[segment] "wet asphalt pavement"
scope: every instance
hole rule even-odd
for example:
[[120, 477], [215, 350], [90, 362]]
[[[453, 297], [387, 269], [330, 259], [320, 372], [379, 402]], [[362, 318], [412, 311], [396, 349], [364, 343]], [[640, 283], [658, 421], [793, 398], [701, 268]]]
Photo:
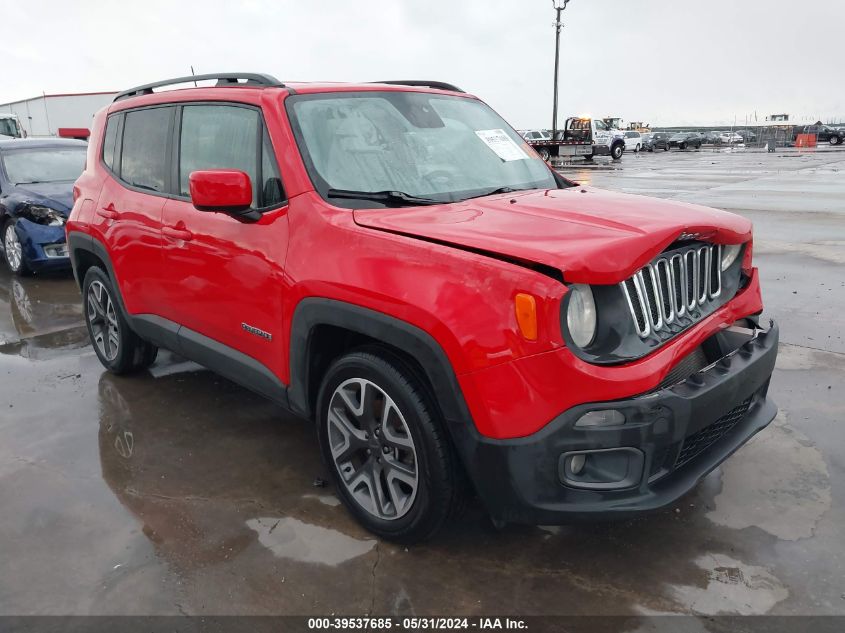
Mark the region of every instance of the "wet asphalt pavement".
[[625, 155], [620, 163], [562, 167], [565, 176], [599, 187], [702, 203], [742, 213], [755, 221], [755, 262], [761, 269], [767, 314], [780, 321], [782, 345], [770, 393], [781, 409], [776, 420], [679, 503], [657, 514], [621, 524], [552, 528], [511, 526], [496, 532], [476, 508], [431, 543], [407, 549], [375, 540], [351, 519], [328, 488], [314, 487], [315, 478], [323, 477], [312, 426], [219, 377], [163, 352], [150, 372], [127, 378], [105, 373], [87, 342], [78, 290], [69, 276], [15, 280], [3, 268], [0, 280], [0, 614], [515, 614], [601, 614], [700, 613], [845, 614], [845, 183], [845, 151], [764, 153], [704, 151]]

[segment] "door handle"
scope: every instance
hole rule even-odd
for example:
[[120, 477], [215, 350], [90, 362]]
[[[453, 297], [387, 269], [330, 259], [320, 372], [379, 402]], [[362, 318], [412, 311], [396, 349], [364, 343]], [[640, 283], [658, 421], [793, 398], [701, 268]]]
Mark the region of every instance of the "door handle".
[[175, 240], [190, 241], [194, 235], [190, 231], [183, 229], [179, 229], [174, 227], [166, 226], [162, 226], [162, 233], [166, 236]]
[[109, 203], [108, 205], [97, 210], [98, 215], [107, 219], [115, 220], [119, 219], [120, 215], [118, 211], [114, 207], [113, 203]]

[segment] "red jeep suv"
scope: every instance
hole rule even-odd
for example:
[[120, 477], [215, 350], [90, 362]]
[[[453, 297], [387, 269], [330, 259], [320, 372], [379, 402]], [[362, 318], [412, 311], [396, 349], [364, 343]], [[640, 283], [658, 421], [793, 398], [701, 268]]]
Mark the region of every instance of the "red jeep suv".
[[[549, 168], [512, 128], [481, 100], [442, 82], [390, 81], [369, 84], [285, 83], [260, 74], [226, 74], [175, 79], [126, 90], [95, 117], [85, 171], [76, 184], [66, 235], [94, 349], [107, 369], [122, 374], [151, 365], [159, 347], [168, 348], [315, 421], [322, 455], [344, 504], [366, 528], [383, 537], [409, 543], [430, 536], [475, 493], [495, 522], [551, 524], [586, 518], [623, 517], [671, 504], [772, 420], [777, 408], [766, 395], [777, 352], [776, 324], [762, 321], [759, 277], [752, 263], [752, 224], [742, 217], [696, 205], [602, 191], [568, 181]], [[214, 87], [156, 90], [196, 80], [216, 80]]]

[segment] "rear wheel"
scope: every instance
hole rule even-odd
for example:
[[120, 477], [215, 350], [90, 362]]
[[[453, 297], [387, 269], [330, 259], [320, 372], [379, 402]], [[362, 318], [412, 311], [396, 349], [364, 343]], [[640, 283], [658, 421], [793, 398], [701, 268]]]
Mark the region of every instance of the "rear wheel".
[[117, 295], [111, 280], [103, 270], [95, 266], [87, 271], [83, 283], [83, 295], [86, 324], [93, 348], [100, 361], [107, 369], [116, 374], [130, 373], [149, 366], [154, 362], [157, 354], [157, 348], [137, 336], [124, 318], [117, 302]]
[[3, 252], [6, 263], [12, 273], [22, 276], [30, 275], [31, 271], [27, 263], [16, 229], [17, 218], [10, 218], [3, 227]]
[[368, 349], [350, 353], [334, 362], [326, 373], [318, 397], [318, 436], [322, 454], [342, 502], [363, 526], [380, 537], [404, 543], [416, 542], [430, 537], [461, 509], [464, 492], [462, 473], [438, 412], [422, 386], [400, 360], [385, 351]]
[[550, 152], [547, 148], [542, 147], [537, 150], [540, 156], [544, 161], [549, 162], [551, 157]]

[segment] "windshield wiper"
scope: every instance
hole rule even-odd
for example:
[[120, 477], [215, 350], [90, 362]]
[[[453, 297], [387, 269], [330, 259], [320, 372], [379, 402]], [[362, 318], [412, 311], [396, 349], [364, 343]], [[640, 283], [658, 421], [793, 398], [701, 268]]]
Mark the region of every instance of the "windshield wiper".
[[476, 195], [467, 197], [461, 200], [467, 200], [471, 199], [484, 197], [492, 195], [508, 193], [512, 193], [518, 191], [524, 191], [525, 189], [512, 188], [508, 186], [504, 186], [489, 190], [484, 192]]
[[327, 192], [327, 197], [332, 198], [358, 199], [379, 202], [387, 206], [406, 206], [423, 205], [442, 204], [442, 201], [436, 200], [429, 198], [415, 196], [404, 192], [387, 190], [383, 191], [361, 191], [330, 188]]

